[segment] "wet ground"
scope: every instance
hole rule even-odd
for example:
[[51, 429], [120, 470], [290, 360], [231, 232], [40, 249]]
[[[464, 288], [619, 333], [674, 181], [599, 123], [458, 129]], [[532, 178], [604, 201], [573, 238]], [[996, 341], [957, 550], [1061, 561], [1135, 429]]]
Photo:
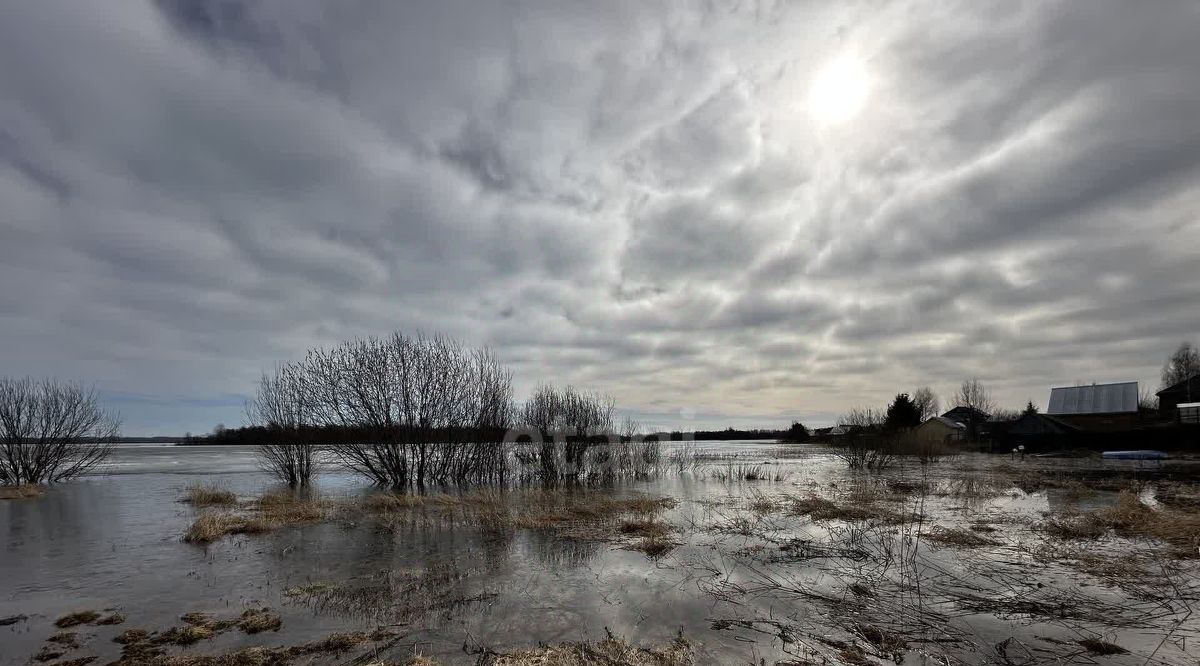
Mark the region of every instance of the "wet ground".
[[[223, 447], [122, 447], [105, 473], [55, 487], [39, 499], [0, 502], [0, 618], [26, 616], [0, 629], [0, 664], [29, 664], [66, 612], [90, 609], [120, 612], [126, 619], [120, 626], [76, 626], [80, 645], [62, 658], [96, 655], [105, 663], [122, 654], [112, 637], [129, 628], [164, 630], [189, 611], [234, 617], [248, 608], [269, 607], [282, 616], [282, 628], [264, 633], [224, 632], [175, 653], [215, 653], [250, 645], [292, 645], [339, 632], [385, 627], [396, 634], [377, 657], [400, 661], [418, 652], [448, 663], [474, 663], [486, 651], [603, 638], [608, 630], [638, 644], [664, 645], [681, 633], [693, 643], [698, 663], [1038, 663], [1197, 664], [1200, 660], [1200, 617], [1190, 610], [1200, 599], [1195, 561], [1166, 556], [1152, 544], [1112, 537], [1079, 543], [1052, 538], [1038, 528], [1048, 513], [1096, 509], [1112, 503], [1116, 494], [1084, 487], [1019, 490], [998, 470], [1003, 465], [1109, 465], [1113, 463], [1062, 461], [1023, 462], [979, 455], [887, 472], [882, 478], [848, 473], [843, 463], [817, 447], [736, 442], [698, 444], [713, 454], [737, 456], [737, 461], [711, 460], [689, 471], [666, 470], [658, 479], [626, 482], [604, 493], [668, 496], [677, 503], [659, 519], [672, 527], [670, 551], [653, 559], [622, 538], [578, 539], [539, 529], [485, 530], [464, 522], [428, 516], [384, 522], [366, 515], [278, 529], [266, 534], [232, 536], [202, 547], [180, 540], [198, 512], [179, 501], [188, 485], [213, 482], [248, 498], [275, 487], [256, 467], [252, 450]], [[354, 498], [373, 491], [355, 476], [325, 474], [318, 489], [325, 496]], [[821, 514], [826, 505], [797, 509], [796, 499], [823, 499], [839, 507], [860, 507], [865, 515]], [[1141, 490], [1152, 504], [1153, 485]]]

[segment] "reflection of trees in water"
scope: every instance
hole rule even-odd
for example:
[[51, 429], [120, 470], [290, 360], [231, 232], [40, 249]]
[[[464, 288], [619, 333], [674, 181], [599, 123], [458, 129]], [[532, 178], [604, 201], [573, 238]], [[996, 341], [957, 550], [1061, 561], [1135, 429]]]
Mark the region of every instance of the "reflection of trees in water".
[[290, 589], [285, 593], [298, 602], [306, 604], [316, 612], [369, 619], [378, 623], [432, 623], [448, 621], [460, 614], [498, 595], [478, 584], [478, 570], [455, 558], [429, 559], [423, 567], [411, 569], [384, 569], [376, 573], [356, 577], [334, 584], [317, 583]]

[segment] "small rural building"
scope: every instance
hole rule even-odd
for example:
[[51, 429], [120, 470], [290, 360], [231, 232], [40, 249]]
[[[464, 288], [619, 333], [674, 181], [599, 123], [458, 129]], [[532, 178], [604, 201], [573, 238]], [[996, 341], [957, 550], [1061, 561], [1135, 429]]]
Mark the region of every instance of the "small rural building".
[[1200, 402], [1194, 402], [1192, 403], [1186, 403], [1178, 404], [1176, 408], [1176, 418], [1180, 423], [1189, 424], [1200, 424]]
[[1046, 414], [1083, 430], [1097, 432], [1127, 430], [1133, 428], [1138, 422], [1138, 382], [1114, 383], [1052, 388], [1048, 408]]
[[923, 445], [929, 445], [963, 441], [966, 437], [967, 428], [965, 424], [946, 417], [939, 416], [928, 419], [913, 430], [912, 436], [917, 443]]
[[1196, 375], [1188, 379], [1163, 389], [1157, 392], [1160, 414], [1174, 418], [1176, 410], [1181, 404], [1186, 403], [1200, 402], [1200, 375]]
[[943, 414], [941, 418], [960, 423], [966, 428], [964, 437], [969, 441], [977, 441], [988, 436], [988, 429], [987, 424], [991, 416], [980, 410], [971, 407], [961, 406], [956, 406]]
[[990, 415], [986, 413], [971, 407], [957, 406], [944, 413], [940, 418], [944, 418], [964, 424], [968, 424], [973, 420], [977, 423], [982, 423], [990, 419]]

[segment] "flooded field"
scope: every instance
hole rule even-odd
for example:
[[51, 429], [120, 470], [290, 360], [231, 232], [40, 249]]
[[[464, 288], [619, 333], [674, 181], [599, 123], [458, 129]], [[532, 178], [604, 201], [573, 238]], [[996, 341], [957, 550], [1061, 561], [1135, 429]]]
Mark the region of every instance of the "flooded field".
[[1200, 659], [1200, 596], [1195, 489], [1151, 466], [1074, 460], [1011, 460], [1006, 456], [967, 455], [927, 465], [906, 464], [878, 475], [850, 473], [842, 462], [819, 447], [738, 442], [696, 444], [708, 455], [682, 466], [665, 466], [655, 478], [596, 488], [465, 490], [408, 497], [388, 495], [352, 476], [326, 472], [312, 496], [287, 495], [257, 471], [253, 450], [228, 447], [123, 446], [103, 473], [54, 487], [41, 497], [0, 502], [0, 663], [138, 663], [189, 664], [377, 663], [948, 664], [1196, 664]]

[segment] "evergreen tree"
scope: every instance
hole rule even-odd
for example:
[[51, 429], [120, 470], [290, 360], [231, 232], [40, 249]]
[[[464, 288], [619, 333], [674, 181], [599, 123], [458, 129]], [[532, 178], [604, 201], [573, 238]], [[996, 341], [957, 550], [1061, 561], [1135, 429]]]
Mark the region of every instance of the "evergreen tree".
[[915, 427], [921, 423], [921, 410], [912, 400], [907, 393], [899, 393], [895, 398], [893, 402], [888, 406], [885, 419], [885, 428], [892, 430], [897, 430]]

